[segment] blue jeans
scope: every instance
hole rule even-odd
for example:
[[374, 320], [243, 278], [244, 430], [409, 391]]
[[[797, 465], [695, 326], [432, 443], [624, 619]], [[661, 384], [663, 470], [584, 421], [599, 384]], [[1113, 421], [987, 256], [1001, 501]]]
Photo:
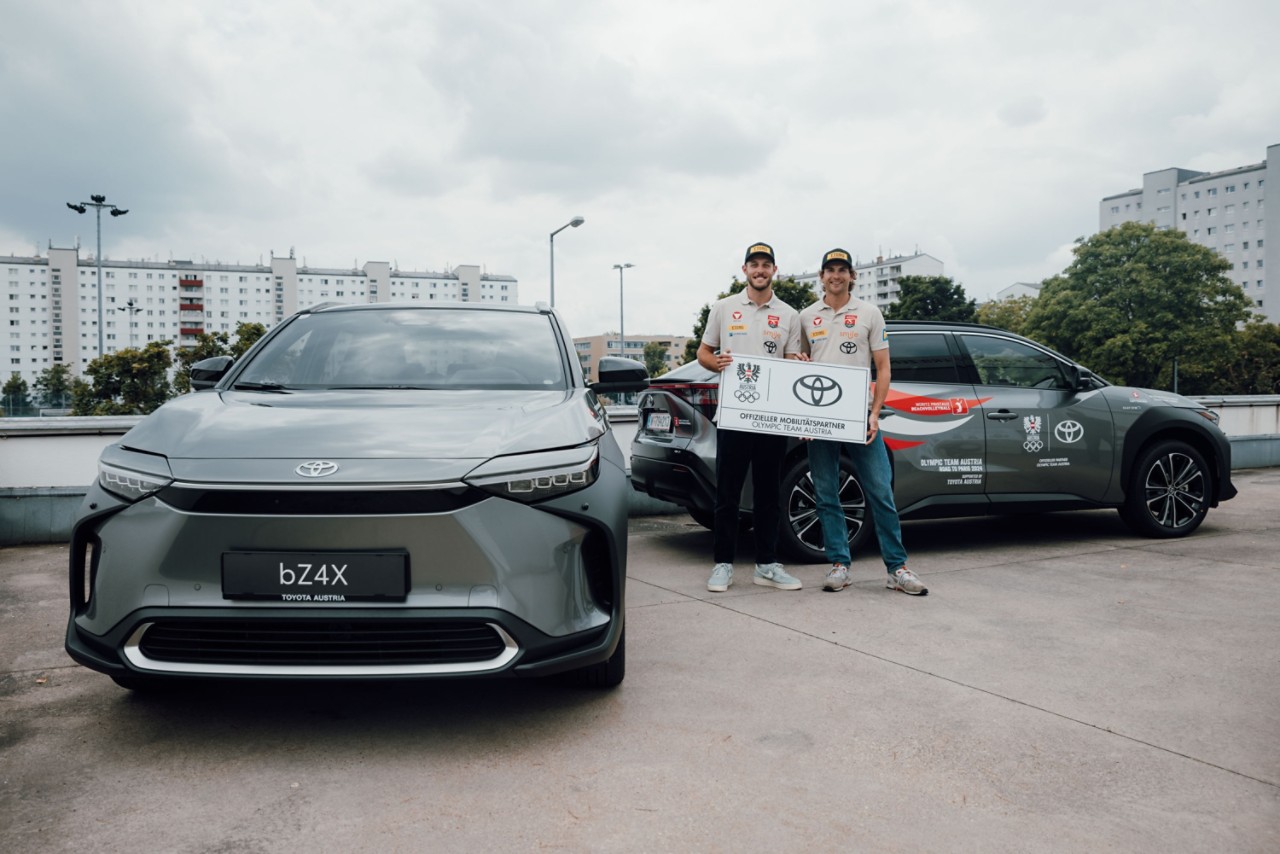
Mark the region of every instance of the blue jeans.
[[891, 464], [880, 434], [866, 445], [825, 440], [813, 440], [807, 443], [808, 456], [815, 492], [818, 516], [823, 528], [826, 556], [830, 562], [848, 565], [851, 559], [845, 515], [839, 500], [840, 473], [839, 460], [842, 447], [846, 449], [860, 481], [873, 519], [883, 561], [889, 574], [906, 564], [907, 555], [902, 543], [901, 528], [892, 490]]

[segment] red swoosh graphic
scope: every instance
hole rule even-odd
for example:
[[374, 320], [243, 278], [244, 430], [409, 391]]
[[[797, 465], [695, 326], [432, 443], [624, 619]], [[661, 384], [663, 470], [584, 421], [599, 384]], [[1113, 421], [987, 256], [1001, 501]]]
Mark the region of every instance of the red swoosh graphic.
[[897, 451], [919, 446], [926, 443], [923, 441], [914, 441], [898, 439], [884, 435], [883, 440], [886, 446], [893, 451]]
[[902, 412], [929, 417], [934, 416], [964, 415], [992, 398], [989, 397], [979, 399], [951, 398], [939, 398], [906, 394], [890, 388], [885, 404], [891, 408]]

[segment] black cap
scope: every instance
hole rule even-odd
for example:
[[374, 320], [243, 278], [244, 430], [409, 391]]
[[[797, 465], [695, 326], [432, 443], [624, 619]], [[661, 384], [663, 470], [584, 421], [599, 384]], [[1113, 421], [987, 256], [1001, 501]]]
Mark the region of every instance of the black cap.
[[837, 248], [825, 253], [822, 260], [822, 268], [833, 263], [845, 263], [851, 270], [854, 266], [849, 253], [845, 250]]
[[762, 255], [767, 256], [772, 263], [776, 264], [776, 260], [773, 249], [769, 244], [761, 242], [757, 242], [748, 247], [744, 259], [744, 264], [755, 256]]

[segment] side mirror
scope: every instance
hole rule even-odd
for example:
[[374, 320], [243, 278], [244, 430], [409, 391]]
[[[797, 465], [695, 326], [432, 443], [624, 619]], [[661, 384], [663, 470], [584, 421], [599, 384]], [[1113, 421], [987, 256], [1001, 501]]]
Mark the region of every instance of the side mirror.
[[590, 385], [591, 389], [598, 393], [625, 392], [638, 392], [648, 387], [649, 379], [645, 366], [638, 361], [616, 357], [602, 357], [599, 366], [599, 381]]
[[1071, 366], [1070, 377], [1072, 381], [1072, 388], [1076, 391], [1087, 391], [1093, 388], [1092, 382], [1094, 375], [1090, 370], [1077, 366]]
[[226, 374], [234, 363], [234, 358], [230, 356], [217, 356], [195, 363], [190, 370], [190, 384], [193, 391], [200, 391], [213, 388]]

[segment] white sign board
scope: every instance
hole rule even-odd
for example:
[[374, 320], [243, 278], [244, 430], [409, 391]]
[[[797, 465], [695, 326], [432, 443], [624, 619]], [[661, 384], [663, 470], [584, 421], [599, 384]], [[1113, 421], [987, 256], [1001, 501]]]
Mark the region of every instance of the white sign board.
[[870, 369], [734, 354], [733, 360], [721, 374], [717, 422], [719, 428], [866, 444]]

